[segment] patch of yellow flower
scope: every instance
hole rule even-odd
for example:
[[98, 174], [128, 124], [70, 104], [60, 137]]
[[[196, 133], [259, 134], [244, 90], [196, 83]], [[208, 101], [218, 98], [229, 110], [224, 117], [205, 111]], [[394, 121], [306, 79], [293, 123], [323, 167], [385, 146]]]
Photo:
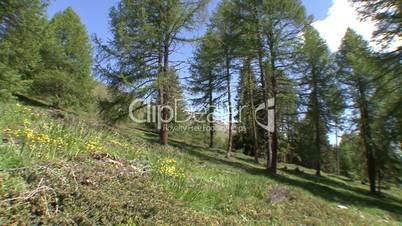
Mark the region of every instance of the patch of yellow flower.
[[110, 140], [110, 142], [112, 145], [119, 146], [124, 146], [122, 143], [116, 140]]
[[160, 165], [159, 172], [163, 175], [177, 178], [181, 178], [185, 177], [184, 173], [177, 169], [176, 165], [175, 167], [176, 161], [177, 160], [167, 158], [167, 159], [162, 160]]
[[48, 135], [44, 134], [40, 134], [36, 136], [36, 141], [37, 141], [44, 144], [51, 144], [53, 143], [51, 138]]
[[86, 147], [87, 151], [94, 152], [99, 152], [104, 151], [104, 146], [95, 140], [90, 140], [85, 144], [85, 149]]
[[62, 148], [63, 147], [65, 143], [63, 139], [59, 137], [60, 138], [52, 138], [50, 137], [46, 134], [38, 134], [31, 138], [32, 141], [40, 144], [49, 145], [55, 145], [60, 148]]
[[111, 144], [115, 146], [127, 149], [130, 148], [129, 144], [123, 143], [117, 140], [113, 139], [109, 141], [110, 143]]
[[31, 125], [31, 121], [28, 119], [24, 119], [23, 122], [24, 126], [26, 126]]
[[53, 140], [53, 144], [57, 145], [60, 149], [61, 148], [63, 147], [65, 143], [63, 139], [62, 138], [58, 138]]
[[30, 143], [27, 147], [35, 147], [38, 145], [54, 145], [58, 147], [58, 148], [62, 148], [63, 147], [65, 143], [63, 139], [59, 137], [60, 138], [51, 138], [49, 135], [41, 133], [35, 133], [34, 129], [27, 128], [22, 129], [24, 130], [14, 130], [8, 129], [4, 130], [5, 133], [14, 135], [14, 136], [22, 138], [27, 142]]
[[25, 128], [23, 132], [23, 136], [27, 139], [29, 140], [33, 140], [35, 137], [34, 131], [32, 129], [26, 128]]

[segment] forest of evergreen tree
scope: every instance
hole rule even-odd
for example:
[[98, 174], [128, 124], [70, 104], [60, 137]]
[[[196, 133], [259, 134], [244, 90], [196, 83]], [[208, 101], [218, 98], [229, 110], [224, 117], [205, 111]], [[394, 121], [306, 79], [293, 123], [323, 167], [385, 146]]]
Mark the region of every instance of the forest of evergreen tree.
[[[319, 177], [322, 171], [346, 176], [368, 185], [373, 194], [388, 183], [400, 183], [402, 168], [402, 129], [401, 46], [391, 50], [390, 45], [400, 40], [402, 33], [400, 26], [402, 6], [400, 0], [374, 1], [352, 0], [360, 14], [362, 20], [374, 20], [377, 29], [373, 35], [381, 49], [376, 51], [354, 30], [348, 29], [337, 52], [331, 52], [321, 35], [312, 25], [314, 19], [306, 13], [305, 8], [299, 0], [222, 0], [216, 10], [208, 19], [205, 15], [209, 0], [122, 0], [110, 10], [110, 22], [111, 40], [104, 40], [95, 36], [91, 39], [84, 24], [71, 7], [48, 19], [46, 10], [50, 2], [43, 0], [1, 0], [0, 5], [0, 102], [12, 102], [20, 95], [43, 99], [55, 107], [90, 112], [102, 116], [107, 123], [128, 122], [130, 102], [141, 97], [145, 101], [134, 110], [143, 111], [147, 101], [163, 106], [171, 105], [178, 99], [186, 99], [180, 103], [180, 117], [186, 117], [188, 105], [208, 113], [206, 123], [209, 129], [199, 133], [181, 130], [181, 136], [206, 137], [205, 143], [212, 147], [225, 148], [229, 159], [237, 151], [254, 157], [257, 163], [263, 159], [268, 173], [276, 174], [278, 162], [291, 163], [314, 169]], [[196, 47], [191, 59], [187, 59], [189, 75], [180, 80], [181, 65], [173, 61], [172, 56], [184, 42], [192, 42]], [[169, 129], [175, 122], [168, 122], [171, 113], [163, 107], [160, 116], [160, 145], [169, 145]], [[225, 131], [223, 140], [218, 140], [215, 119], [220, 102], [227, 107]], [[201, 24], [207, 24], [205, 35], [194, 40], [182, 38], [182, 33], [198, 29]], [[268, 131], [258, 125], [256, 121], [272, 125], [273, 129]], [[155, 130], [155, 123], [141, 125]], [[261, 103], [265, 103], [263, 111], [255, 111]], [[336, 136], [336, 142], [331, 142], [330, 136]]]

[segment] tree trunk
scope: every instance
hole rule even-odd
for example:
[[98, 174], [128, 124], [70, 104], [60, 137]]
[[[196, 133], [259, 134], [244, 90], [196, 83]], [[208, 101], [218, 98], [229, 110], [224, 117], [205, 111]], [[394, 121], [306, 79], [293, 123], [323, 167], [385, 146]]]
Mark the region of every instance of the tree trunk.
[[214, 148], [214, 132], [215, 134], [214, 128], [214, 124], [215, 123], [211, 122], [209, 124], [210, 129], [209, 127], [210, 131], [210, 139], [209, 146], [210, 148]]
[[[272, 72], [271, 77], [271, 81], [272, 97], [274, 101], [274, 104], [272, 108], [274, 115], [273, 120], [274, 130], [271, 134], [271, 153], [272, 151], [271, 167], [269, 168], [269, 172], [276, 174], [277, 168], [277, 153], [278, 147], [277, 126], [277, 100], [276, 102], [277, 96], [277, 79], [276, 77], [277, 75], [275, 63], [275, 56], [274, 52], [272, 48], [270, 48], [271, 58], [270, 60]], [[270, 45], [268, 46], [272, 46], [274, 45]]]
[[316, 73], [313, 67], [312, 74], [312, 82], [313, 90], [312, 94], [313, 102], [313, 108], [314, 125], [315, 139], [316, 159], [316, 176], [321, 176], [321, 147], [320, 126], [320, 109], [318, 97], [318, 87]]
[[321, 176], [321, 158], [320, 141], [320, 136], [319, 127], [319, 123], [316, 122], [315, 141], [315, 147], [317, 152], [316, 167], [316, 176]]
[[366, 153], [367, 166], [367, 170], [369, 179], [370, 187], [370, 193], [375, 195], [376, 191], [376, 170], [374, 153], [373, 148], [371, 144], [372, 141], [371, 136], [369, 125], [368, 104], [366, 99], [364, 82], [360, 81], [358, 82], [360, 98], [359, 96], [360, 121], [360, 135], [363, 142]]
[[339, 177], [340, 173], [340, 149], [338, 143], [338, 123], [336, 120], [336, 126], [335, 130], [336, 129], [335, 133], [336, 139], [335, 138], [336, 142], [336, 154], [337, 174]]
[[167, 89], [167, 85], [165, 84], [168, 78], [169, 74], [169, 44], [168, 46], [169, 41], [166, 37], [165, 40], [163, 54], [163, 85], [162, 83], [163, 91], [161, 101], [161, 107], [163, 108], [161, 113], [162, 123], [161, 121], [160, 136], [160, 142], [163, 146], [168, 144], [168, 123], [167, 121], [169, 117], [169, 113], [167, 109], [162, 107], [167, 106], [169, 95]]
[[[263, 96], [263, 100], [265, 104], [266, 117], [267, 123], [268, 125], [269, 120], [268, 113], [269, 109], [268, 102], [268, 95], [267, 84], [265, 75], [265, 71], [263, 63], [263, 54], [261, 44], [261, 39], [260, 34], [257, 33], [257, 37], [260, 43], [259, 47], [257, 51], [259, 68], [260, 72], [260, 79], [262, 84]], [[267, 137], [266, 136], [267, 142], [266, 148], [267, 162], [267, 167], [268, 169], [271, 165], [271, 145], [269, 131], [266, 131]]]
[[213, 100], [213, 96], [211, 80], [209, 82], [209, 116], [207, 120], [209, 120], [209, 130], [210, 134], [209, 141], [209, 147], [212, 148], [214, 147], [214, 132], [215, 134], [214, 125], [214, 119], [213, 115], [214, 111]]
[[[259, 6], [255, 7], [254, 16], [254, 20], [256, 29], [257, 29], [255, 34], [258, 42], [257, 52], [259, 68], [260, 70], [260, 79], [262, 84], [263, 96], [263, 100], [265, 104], [265, 107], [267, 124], [269, 123], [269, 119], [268, 112], [269, 111], [268, 102], [269, 97], [268, 96], [268, 89], [267, 80], [263, 63], [263, 41], [261, 37], [260, 27], [261, 29], [260, 23], [261, 17], [259, 11]], [[266, 131], [266, 139], [267, 143], [266, 147], [267, 165], [268, 170], [271, 166], [271, 137], [269, 131]], [[261, 2], [257, 1], [256, 4], [261, 4]]]
[[381, 170], [378, 170], [378, 191], [379, 195], [381, 192], [382, 178]]
[[160, 136], [160, 141], [161, 145], [167, 145], [168, 143], [168, 123], [164, 122], [168, 119], [168, 113], [166, 109], [163, 109], [162, 112], [162, 119], [163, 121], [161, 125]]
[[230, 65], [230, 60], [228, 56], [226, 58], [226, 67], [227, 85], [228, 99], [229, 117], [228, 139], [227, 154], [227, 158], [230, 158], [232, 155], [232, 143], [233, 145], [232, 136], [232, 123], [233, 118], [232, 111], [231, 90], [231, 84]]
[[248, 68], [246, 73], [247, 73], [248, 82], [249, 94], [250, 102], [251, 106], [252, 124], [253, 135], [254, 147], [254, 158], [256, 163], [259, 163], [259, 147], [257, 130], [256, 125], [256, 115], [255, 111], [254, 94], [254, 88], [252, 85], [253, 81], [251, 78], [252, 74], [250, 69], [250, 62], [251, 61], [247, 60], [247, 66]]

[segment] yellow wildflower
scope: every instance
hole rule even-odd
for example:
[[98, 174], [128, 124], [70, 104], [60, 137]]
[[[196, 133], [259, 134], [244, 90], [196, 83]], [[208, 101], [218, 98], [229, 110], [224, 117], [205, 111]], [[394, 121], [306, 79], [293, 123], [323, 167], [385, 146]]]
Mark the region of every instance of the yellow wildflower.
[[25, 125], [30, 125], [31, 123], [28, 119], [24, 119], [23, 122], [24, 125], [27, 126]]
[[24, 130], [24, 134], [25, 138], [29, 139], [30, 140], [34, 138], [34, 131], [31, 129], [28, 128]]
[[96, 141], [95, 140], [91, 140], [87, 142], [86, 145], [86, 149], [91, 152], [99, 151], [103, 151], [104, 147]]
[[180, 178], [184, 177], [184, 173], [180, 172], [176, 167], [174, 164], [176, 163], [176, 160], [172, 159], [165, 159], [161, 162], [159, 172], [164, 175], [167, 176], [173, 177]]
[[110, 142], [114, 145], [119, 146], [123, 146], [119, 141], [115, 140], [111, 140]]
[[59, 148], [62, 148], [64, 144], [64, 140], [62, 138], [58, 138], [53, 140], [53, 144], [57, 145]]
[[163, 163], [168, 164], [175, 164], [176, 162], [176, 160], [174, 159], [167, 159], [163, 160]]
[[39, 134], [36, 138], [37, 141], [43, 144], [51, 144], [51, 140], [49, 136], [45, 134]]

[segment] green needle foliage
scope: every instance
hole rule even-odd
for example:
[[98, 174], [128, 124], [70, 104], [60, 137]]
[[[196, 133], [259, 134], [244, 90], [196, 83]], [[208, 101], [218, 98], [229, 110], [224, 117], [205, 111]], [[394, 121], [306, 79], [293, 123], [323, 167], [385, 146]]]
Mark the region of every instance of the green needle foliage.
[[[175, 52], [177, 44], [187, 40], [180, 36], [181, 32], [192, 30], [199, 21], [201, 15], [207, 4], [206, 0], [193, 1], [163, 0], [147, 0], [135, 1], [121, 0], [117, 7], [113, 7], [110, 13], [113, 38], [106, 46], [97, 38], [99, 53], [97, 68], [98, 74], [105, 79], [116, 98], [112, 100], [102, 104], [103, 111], [108, 115], [112, 115], [111, 119], [117, 120], [127, 116], [129, 102], [136, 98], [142, 98], [148, 101], [157, 101], [160, 106], [167, 105], [173, 97], [169, 81], [174, 68], [170, 59], [171, 54]], [[160, 129], [160, 142], [165, 146], [168, 142], [168, 123], [163, 122]], [[161, 113], [161, 119], [167, 120], [170, 113], [165, 110]]]
[[[400, 28], [400, 24], [402, 16], [402, 5], [401, 1], [397, 0], [369, 0], [371, 1], [363, 0], [348, 0], [354, 4], [362, 17], [362, 19], [366, 19], [371, 20], [375, 22], [377, 28], [373, 35], [385, 46], [389, 45], [395, 41], [400, 41], [401, 35], [402, 37], [402, 32]], [[400, 47], [399, 45], [399, 51], [401, 51]]]
[[93, 82], [91, 75], [92, 59], [90, 41], [87, 32], [78, 15], [70, 7], [61, 13], [56, 14], [52, 21], [48, 22], [45, 12], [46, 8], [46, 2], [36, 1], [6, 1], [1, 3], [2, 13], [0, 17], [1, 30], [0, 37], [0, 68], [1, 72], [0, 91], [2, 99], [10, 99], [12, 94], [20, 93], [42, 97], [52, 102], [55, 106], [85, 109], [90, 101]]
[[190, 67], [191, 76], [188, 80], [189, 87], [188, 90], [194, 96], [191, 100], [193, 105], [197, 106], [200, 110], [208, 112], [208, 116], [206, 116], [209, 128], [209, 145], [212, 149], [215, 145], [214, 141], [215, 137], [215, 126], [214, 117], [215, 111], [219, 104], [223, 99], [226, 92], [225, 80], [222, 69], [219, 65], [220, 61], [217, 38], [215, 33], [210, 30], [208, 32], [199, 43], [195, 51], [193, 60]]
[[[301, 104], [306, 108], [307, 112], [306, 118], [308, 129], [311, 133], [304, 134], [305, 141], [312, 141], [309, 145], [314, 151], [309, 153], [310, 159], [306, 159], [306, 162], [314, 162], [310, 166], [316, 167], [316, 174], [320, 176], [321, 166], [321, 154], [323, 146], [329, 146], [327, 139], [327, 134], [331, 129], [330, 124], [335, 122], [336, 118], [343, 107], [341, 92], [336, 86], [332, 59], [328, 48], [324, 40], [320, 37], [318, 32], [313, 27], [307, 27], [304, 33], [304, 43], [301, 49], [301, 54], [296, 69], [301, 75], [299, 83], [301, 98]], [[306, 135], [311, 137], [306, 139]]]
[[12, 98], [13, 93], [28, 90], [28, 81], [32, 79], [41, 69], [41, 59], [40, 52], [42, 44], [42, 35], [45, 30], [46, 24], [46, 16], [44, 12], [44, 4], [39, 0], [29, 1], [8, 0], [0, 2], [0, 72], [0, 96], [3, 101]]
[[349, 28], [342, 42], [341, 47], [337, 55], [337, 61], [339, 69], [339, 73], [341, 76], [341, 80], [347, 87], [345, 91], [346, 94], [352, 104], [352, 107], [358, 110], [358, 126], [361, 139], [366, 153], [367, 169], [370, 185], [370, 191], [373, 193], [377, 192], [375, 183], [376, 179], [376, 168], [375, 147], [373, 139], [372, 123], [373, 123], [375, 113], [372, 100], [372, 93], [376, 91], [373, 85], [373, 81], [375, 74], [374, 66], [370, 57], [372, 55], [365, 40]]
[[79, 16], [74, 12], [72, 8], [68, 8], [63, 12], [57, 13], [48, 25], [47, 38], [43, 45], [42, 53], [44, 70], [35, 77], [33, 84], [33, 91], [36, 95], [43, 96], [48, 96], [51, 101], [57, 106], [76, 108], [86, 108], [90, 102], [92, 97], [91, 92], [94, 87], [94, 82], [91, 76], [92, 58], [92, 49], [89, 37], [85, 27], [81, 22]]

